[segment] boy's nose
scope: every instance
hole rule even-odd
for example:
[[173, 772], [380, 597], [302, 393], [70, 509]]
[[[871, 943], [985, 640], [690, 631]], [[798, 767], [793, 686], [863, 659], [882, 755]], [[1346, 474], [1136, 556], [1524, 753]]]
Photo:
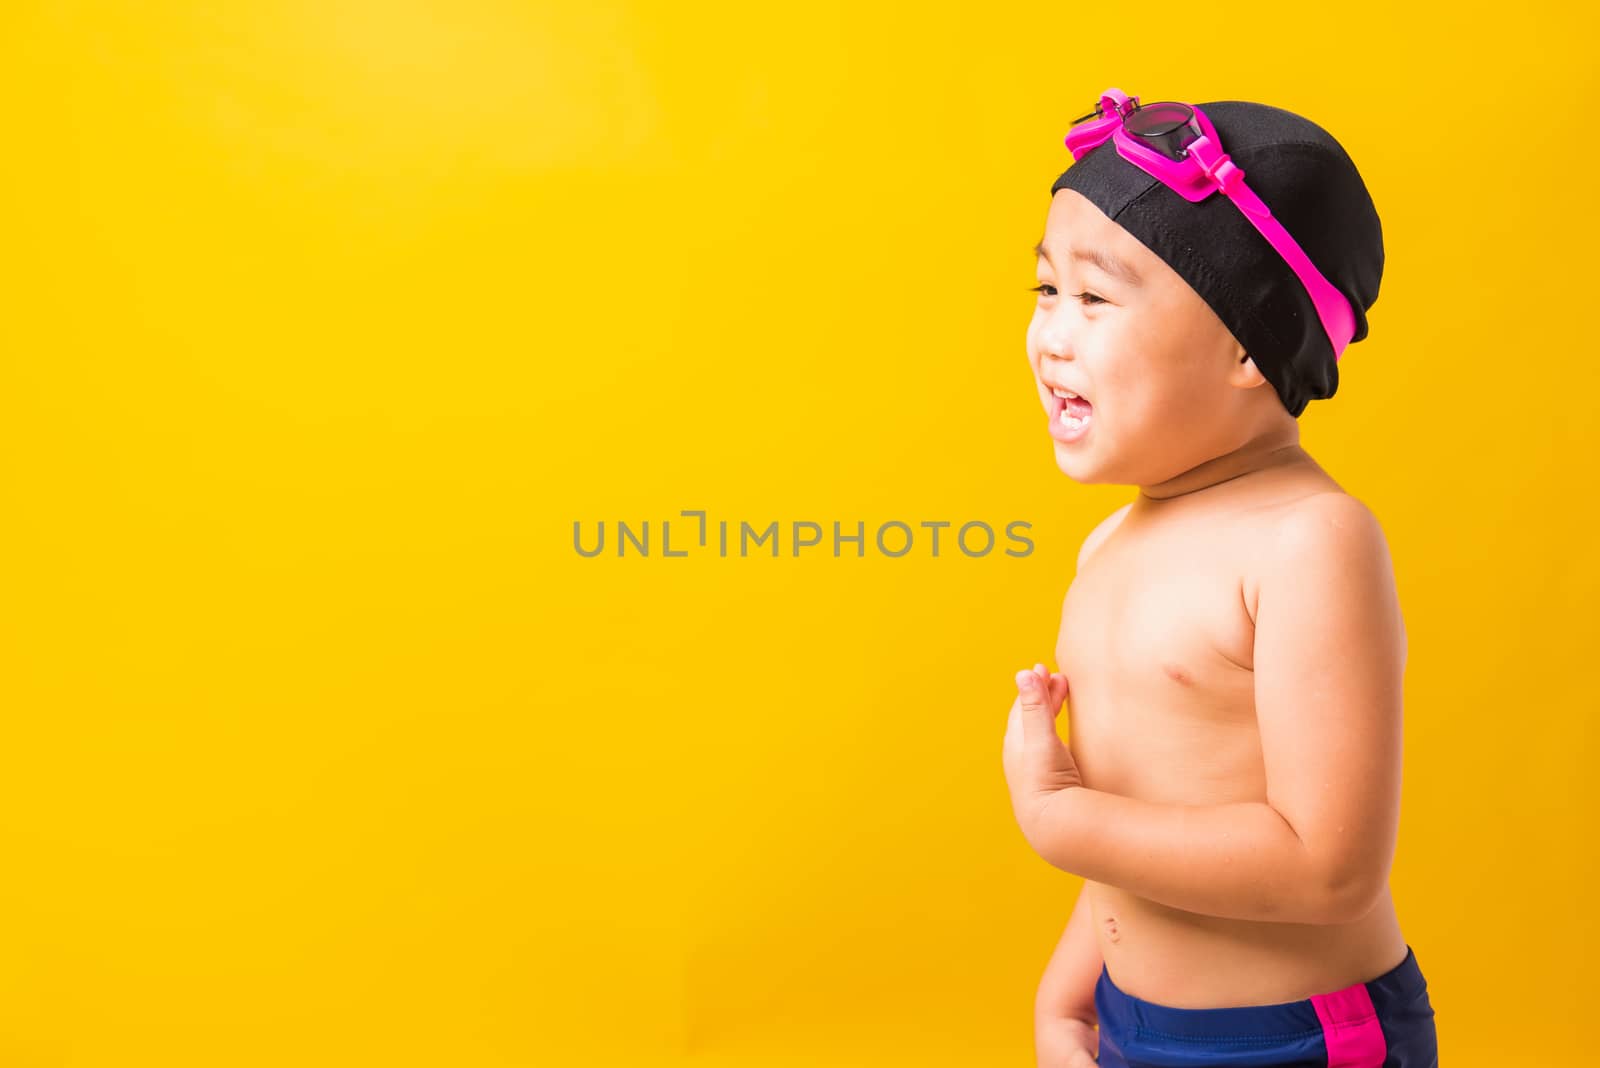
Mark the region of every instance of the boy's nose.
[[1039, 345], [1041, 354], [1059, 359], [1069, 359], [1073, 350], [1073, 340], [1070, 328], [1066, 325], [1064, 316], [1054, 316], [1044, 325], [1038, 336]]

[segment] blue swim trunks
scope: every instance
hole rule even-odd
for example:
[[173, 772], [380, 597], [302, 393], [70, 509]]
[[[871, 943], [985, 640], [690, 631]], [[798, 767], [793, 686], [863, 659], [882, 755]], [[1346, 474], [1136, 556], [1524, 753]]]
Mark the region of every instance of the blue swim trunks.
[[1437, 1068], [1437, 1045], [1433, 1011], [1415, 953], [1408, 944], [1405, 960], [1377, 978], [1303, 1000], [1259, 1006], [1193, 1009], [1164, 1006], [1128, 995], [1114, 985], [1104, 965], [1095, 990], [1095, 1004], [1099, 1020], [1099, 1068]]

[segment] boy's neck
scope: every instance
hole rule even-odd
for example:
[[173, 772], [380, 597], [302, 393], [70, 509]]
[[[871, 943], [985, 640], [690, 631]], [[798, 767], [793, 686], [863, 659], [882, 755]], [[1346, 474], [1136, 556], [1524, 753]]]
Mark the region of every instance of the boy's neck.
[[1300, 447], [1298, 422], [1279, 423], [1249, 439], [1237, 449], [1209, 460], [1171, 479], [1149, 486], [1141, 486], [1139, 496], [1144, 504], [1154, 504], [1190, 494], [1258, 471], [1310, 460], [1309, 455]]

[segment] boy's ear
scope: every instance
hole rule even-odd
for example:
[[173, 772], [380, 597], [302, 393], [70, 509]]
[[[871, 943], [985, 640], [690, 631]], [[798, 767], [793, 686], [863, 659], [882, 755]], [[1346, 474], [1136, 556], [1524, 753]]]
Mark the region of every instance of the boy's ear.
[[1267, 383], [1267, 380], [1257, 367], [1252, 358], [1240, 350], [1238, 359], [1235, 363], [1229, 378], [1229, 383], [1242, 388], [1255, 388]]

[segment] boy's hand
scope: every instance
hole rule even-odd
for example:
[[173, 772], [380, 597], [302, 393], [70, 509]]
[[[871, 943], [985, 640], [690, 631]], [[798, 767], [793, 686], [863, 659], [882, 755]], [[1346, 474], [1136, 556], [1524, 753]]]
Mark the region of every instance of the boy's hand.
[[1066, 676], [1047, 672], [1042, 664], [1036, 664], [1034, 669], [1017, 673], [1018, 696], [1011, 709], [1003, 746], [1003, 764], [1016, 818], [1025, 838], [1032, 844], [1041, 813], [1051, 799], [1062, 791], [1083, 785], [1081, 776], [1069, 749], [1056, 732], [1056, 718], [1068, 693]]
[[1086, 1021], [1069, 1017], [1044, 1017], [1035, 1020], [1035, 1052], [1037, 1068], [1096, 1068], [1099, 1042], [1096, 1029]]

